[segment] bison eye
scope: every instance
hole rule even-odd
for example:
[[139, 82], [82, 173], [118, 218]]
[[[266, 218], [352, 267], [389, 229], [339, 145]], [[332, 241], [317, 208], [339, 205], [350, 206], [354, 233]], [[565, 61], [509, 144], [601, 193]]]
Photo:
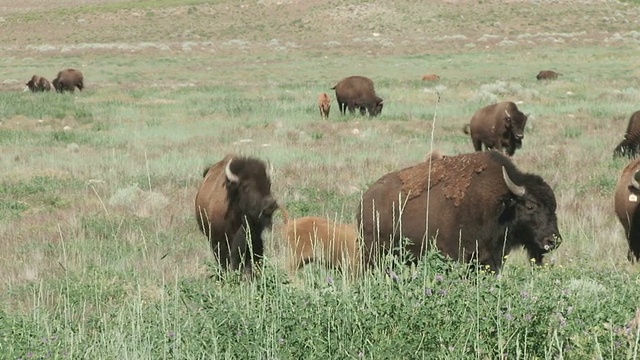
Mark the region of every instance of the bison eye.
[[535, 205], [537, 204], [532, 203], [528, 203], [526, 204], [526, 208], [528, 211], [532, 211], [535, 210], [537, 206]]

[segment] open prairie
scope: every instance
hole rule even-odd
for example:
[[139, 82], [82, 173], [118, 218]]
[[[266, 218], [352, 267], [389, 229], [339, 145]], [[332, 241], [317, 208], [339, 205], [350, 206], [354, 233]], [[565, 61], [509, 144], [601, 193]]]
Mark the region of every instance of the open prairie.
[[[0, 358], [85, 359], [249, 359], [570, 358], [637, 358], [640, 315], [638, 266], [627, 261], [627, 241], [613, 210], [613, 190], [628, 159], [612, 158], [613, 149], [623, 138], [629, 116], [640, 107], [640, 3], [602, 0], [416, 1], [307, 0], [211, 1], [189, 0], [0, 0], [0, 231]], [[419, 162], [434, 148], [449, 156], [474, 150], [469, 137], [461, 131], [476, 110], [497, 101], [514, 101], [529, 117], [522, 146], [512, 158], [521, 170], [538, 174], [554, 185], [562, 246], [547, 256], [544, 268], [531, 267], [523, 251], [512, 252], [500, 276], [481, 273], [459, 276], [466, 270], [432, 252], [416, 267], [395, 266], [391, 277], [378, 270], [352, 281], [341, 273], [313, 265], [292, 276], [287, 271], [288, 250], [280, 231], [280, 216], [269, 239], [264, 275], [252, 283], [219, 272], [206, 240], [195, 225], [194, 200], [205, 167], [231, 153], [256, 156], [273, 164], [273, 193], [292, 216], [319, 216], [346, 223], [353, 221], [363, 191], [384, 174]], [[385, 106], [379, 117], [340, 115], [332, 86], [350, 74], [371, 77]], [[58, 71], [72, 66], [84, 72], [85, 90], [62, 94], [22, 91], [34, 73], [52, 81]], [[328, 120], [322, 120], [316, 104], [320, 92], [327, 92], [333, 100]], [[563, 73], [557, 80], [536, 81], [540, 69]], [[423, 74], [439, 74], [439, 81], [421, 81]]]

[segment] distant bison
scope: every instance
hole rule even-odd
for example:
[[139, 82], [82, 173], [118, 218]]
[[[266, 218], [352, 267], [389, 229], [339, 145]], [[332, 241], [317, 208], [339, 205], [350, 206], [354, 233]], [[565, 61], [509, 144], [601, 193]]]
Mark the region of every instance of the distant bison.
[[278, 207], [277, 202], [271, 194], [271, 181], [266, 169], [265, 163], [255, 158], [227, 155], [224, 159], [213, 165], [205, 172], [204, 179], [196, 195], [195, 202], [195, 208], [197, 224], [203, 233], [208, 237], [212, 251], [217, 257], [220, 263], [225, 269], [230, 266], [232, 270], [238, 270], [242, 264], [246, 273], [252, 274], [254, 262], [257, 266], [264, 254], [264, 243], [262, 235], [263, 230], [271, 228], [273, 214]]
[[475, 151], [482, 151], [482, 144], [487, 149], [495, 149], [503, 152], [503, 148], [509, 156], [513, 156], [516, 150], [522, 146], [522, 140], [524, 136], [524, 131], [528, 116], [519, 111], [515, 103], [511, 102], [503, 102], [487, 106], [475, 112], [469, 124], [462, 129], [466, 134], [470, 134]]
[[563, 74], [554, 71], [548, 70], [542, 70], [536, 75], [537, 80], [554, 80], [558, 78], [558, 76], [560, 76]]
[[357, 216], [358, 226], [362, 229], [365, 264], [376, 265], [383, 255], [402, 247], [418, 261], [432, 245], [450, 258], [466, 263], [474, 261], [495, 271], [499, 271], [503, 263], [504, 256], [520, 246], [524, 247], [536, 264], [542, 264], [543, 255], [558, 246], [561, 238], [557, 227], [556, 202], [553, 190], [540, 176], [520, 172], [508, 157], [497, 151], [488, 151], [453, 156], [431, 157], [432, 160], [384, 175], [365, 191]]
[[76, 69], [68, 68], [70, 69], [63, 70], [58, 73], [56, 78], [54, 79], [52, 83], [57, 92], [61, 93], [65, 91], [74, 92], [76, 87], [81, 91], [83, 90], [84, 86], [83, 80], [83, 76], [82, 72]]
[[436, 81], [440, 79], [440, 78], [441, 77], [436, 74], [426, 74], [422, 76], [422, 80], [425, 81]]
[[345, 115], [347, 108], [353, 115], [357, 107], [364, 116], [366, 110], [371, 117], [379, 115], [383, 107], [383, 99], [377, 96], [374, 89], [374, 85], [372, 80], [366, 77], [360, 76], [352, 76], [343, 79], [337, 84], [333, 88], [336, 94], [336, 99], [338, 103], [341, 114]]
[[344, 270], [349, 269], [355, 272], [359, 267], [360, 262], [358, 246], [358, 231], [354, 224], [342, 224], [320, 217], [303, 217], [286, 221], [285, 233], [291, 252], [290, 266], [292, 270], [301, 268], [307, 264], [314, 262], [318, 262], [329, 268], [335, 268]]
[[323, 92], [319, 95], [318, 100], [318, 106], [322, 119], [328, 119], [331, 103], [331, 99], [328, 94]]
[[31, 79], [26, 83], [26, 85], [32, 93], [33, 92], [38, 92], [51, 91], [51, 84], [46, 78], [38, 76], [39, 75], [33, 75]]
[[636, 111], [636, 112], [632, 114], [629, 120], [626, 132], [624, 138], [614, 150], [613, 157], [620, 157], [625, 156], [629, 158], [635, 158], [640, 148], [640, 111]]
[[625, 167], [619, 179], [614, 196], [614, 205], [616, 214], [625, 231], [629, 249], [628, 256], [629, 261], [634, 262], [640, 260], [640, 211], [638, 211], [638, 204], [640, 197], [640, 158], [633, 161]]

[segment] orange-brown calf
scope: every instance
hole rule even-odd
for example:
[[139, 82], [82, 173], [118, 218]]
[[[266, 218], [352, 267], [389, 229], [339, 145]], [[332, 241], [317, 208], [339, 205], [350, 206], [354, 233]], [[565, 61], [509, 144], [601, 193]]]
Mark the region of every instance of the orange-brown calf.
[[440, 77], [436, 74], [424, 74], [422, 78], [423, 81], [436, 81], [440, 79]]
[[321, 93], [318, 98], [318, 106], [322, 119], [328, 119], [331, 103], [331, 99], [327, 93]]

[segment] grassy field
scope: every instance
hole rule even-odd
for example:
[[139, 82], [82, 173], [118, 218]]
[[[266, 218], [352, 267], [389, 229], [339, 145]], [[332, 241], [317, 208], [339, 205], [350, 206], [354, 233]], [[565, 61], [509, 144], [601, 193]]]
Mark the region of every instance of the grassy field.
[[[253, 2], [180, 0], [64, 0], [53, 2], [0, 0], [0, 165], [0, 359], [462, 359], [617, 359], [638, 357], [640, 280], [637, 267], [626, 260], [627, 243], [613, 211], [613, 190], [627, 159], [612, 159], [612, 151], [622, 138], [630, 114], [640, 109], [640, 8], [637, 1], [446, 1], [438, 2], [333, 0], [329, 1], [264, 0]], [[293, 216], [320, 216], [352, 222], [362, 192], [383, 174], [419, 162], [435, 147], [448, 155], [474, 150], [462, 128], [478, 108], [504, 100], [519, 101], [522, 112], [530, 114], [523, 145], [513, 158], [520, 169], [540, 175], [555, 186], [562, 246], [547, 257], [547, 266], [532, 269], [522, 251], [511, 254], [501, 276], [471, 273], [431, 252], [417, 267], [394, 266], [394, 276], [375, 271], [353, 282], [340, 273], [312, 265], [294, 276], [287, 273], [287, 251], [278, 220], [270, 238], [263, 277], [249, 284], [233, 274], [221, 274], [195, 221], [193, 203], [204, 167], [230, 153], [257, 156], [274, 164], [273, 193]], [[328, 121], [322, 121], [315, 105], [316, 98], [349, 74], [372, 77], [385, 105], [380, 117], [340, 116], [335, 101]], [[25, 82], [35, 73], [50, 78], [67, 66], [84, 71], [86, 91], [69, 94], [23, 92]], [[534, 77], [543, 68], [564, 73], [558, 80], [539, 82]], [[439, 82], [421, 82], [424, 73], [439, 73]]]

